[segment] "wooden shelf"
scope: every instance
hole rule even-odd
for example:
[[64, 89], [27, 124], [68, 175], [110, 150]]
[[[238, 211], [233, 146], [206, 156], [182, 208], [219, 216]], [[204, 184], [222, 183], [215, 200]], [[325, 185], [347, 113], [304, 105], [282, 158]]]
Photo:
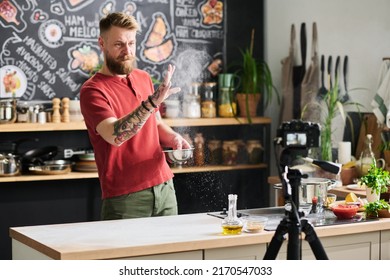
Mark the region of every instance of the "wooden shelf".
[[20, 123], [4, 124], [0, 124], [0, 132], [25, 132], [48, 131], [63, 131], [82, 130], [86, 130], [86, 126], [84, 122], [80, 120], [80, 122], [57, 123], [47, 123], [43, 124], [37, 123]]
[[[85, 122], [81, 121], [79, 122], [57, 123], [47, 123], [43, 124], [37, 123], [20, 123], [4, 124], [0, 124], [0, 132], [26, 132], [49, 131], [63, 131], [82, 130], [86, 130]], [[165, 123], [172, 127], [180, 127], [203, 126], [211, 126], [234, 125], [244, 125], [249, 124], [246, 118], [200, 118], [198, 119], [180, 118], [177, 119], [164, 119]], [[266, 117], [256, 117], [252, 119], [252, 124], [271, 124], [271, 119]]]
[[250, 164], [252, 165], [246, 164], [242, 164], [244, 165], [224, 166], [217, 165], [213, 166], [214, 165], [203, 166], [181, 167], [171, 167], [172, 171], [176, 174], [185, 173], [208, 172], [221, 171], [242, 170], [249, 169], [258, 169], [265, 168], [268, 166], [265, 164]]
[[18, 182], [39, 181], [57, 180], [76, 179], [83, 179], [98, 178], [98, 176], [97, 172], [71, 172], [66, 174], [50, 175], [24, 175], [16, 176], [4, 177], [0, 177], [0, 182]]
[[[234, 125], [244, 125], [249, 124], [246, 118], [208, 118], [192, 119], [188, 118], [172, 119], [167, 119], [167, 118], [163, 120], [167, 124], [172, 127], [203, 126], [211, 126]], [[252, 119], [252, 124], [271, 124], [271, 119], [266, 117], [256, 117]]]
[[[0, 182], [18, 182], [39, 181], [60, 180], [81, 179], [85, 179], [98, 178], [98, 172], [71, 172], [66, 174], [50, 175], [25, 175], [4, 177], [0, 177]], [[196, 167], [198, 166], [190, 167], [172, 167], [172, 171], [176, 174], [187, 173], [208, 172], [219, 171], [242, 170], [249, 169], [260, 169], [265, 168], [268, 166], [262, 163], [260, 164], [254, 164], [250, 165], [248, 164], [244, 165], [226, 166], [214, 165], [216, 166], [204, 166]]]

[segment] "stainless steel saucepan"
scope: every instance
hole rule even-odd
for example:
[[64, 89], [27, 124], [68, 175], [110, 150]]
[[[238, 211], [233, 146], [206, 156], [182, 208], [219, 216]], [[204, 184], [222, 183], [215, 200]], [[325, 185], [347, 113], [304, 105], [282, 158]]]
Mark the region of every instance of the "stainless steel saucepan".
[[19, 175], [20, 173], [20, 163], [18, 157], [12, 154], [0, 154], [0, 176], [12, 176]]

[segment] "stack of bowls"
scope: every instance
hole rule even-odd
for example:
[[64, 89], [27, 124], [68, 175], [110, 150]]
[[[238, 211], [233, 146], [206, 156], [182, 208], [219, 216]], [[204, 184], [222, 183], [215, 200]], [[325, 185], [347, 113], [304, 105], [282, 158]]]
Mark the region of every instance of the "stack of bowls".
[[78, 154], [79, 160], [75, 165], [74, 169], [75, 171], [86, 172], [97, 172], [97, 168], [95, 160], [95, 156], [93, 152], [92, 152], [81, 155], [79, 155]]

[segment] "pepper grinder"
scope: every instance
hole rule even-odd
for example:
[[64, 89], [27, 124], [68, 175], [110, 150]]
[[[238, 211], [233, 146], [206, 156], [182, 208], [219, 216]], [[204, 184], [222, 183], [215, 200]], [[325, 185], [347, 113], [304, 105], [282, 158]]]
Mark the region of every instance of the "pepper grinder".
[[66, 123], [70, 121], [69, 112], [69, 98], [66, 97], [62, 99], [62, 113], [61, 120], [62, 122], [66, 122]]
[[60, 107], [60, 99], [58, 98], [53, 98], [52, 103], [53, 103], [53, 107], [52, 122], [55, 123], [59, 123], [61, 122]]

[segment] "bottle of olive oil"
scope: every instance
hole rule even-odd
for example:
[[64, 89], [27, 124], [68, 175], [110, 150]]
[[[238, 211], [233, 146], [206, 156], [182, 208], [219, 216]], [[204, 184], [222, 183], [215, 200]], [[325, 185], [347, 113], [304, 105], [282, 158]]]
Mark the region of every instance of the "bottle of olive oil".
[[235, 194], [229, 194], [228, 197], [228, 214], [226, 218], [222, 221], [222, 233], [225, 235], [230, 235], [241, 234], [243, 226], [243, 222], [237, 217], [237, 195]]

